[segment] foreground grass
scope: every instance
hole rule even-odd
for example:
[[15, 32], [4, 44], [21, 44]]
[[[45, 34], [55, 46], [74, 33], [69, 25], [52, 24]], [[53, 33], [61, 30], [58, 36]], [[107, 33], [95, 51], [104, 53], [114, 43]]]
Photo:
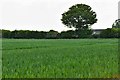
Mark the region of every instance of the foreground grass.
[[117, 75], [118, 75], [118, 40], [116, 39], [87, 39], [63, 40], [40, 40], [28, 39], [30, 40], [24, 39], [25, 40], [19, 39], [5, 39], [2, 41], [3, 45], [3, 78], [36, 78], [34, 77], [42, 78], [104, 78], [102, 77], [107, 78]]

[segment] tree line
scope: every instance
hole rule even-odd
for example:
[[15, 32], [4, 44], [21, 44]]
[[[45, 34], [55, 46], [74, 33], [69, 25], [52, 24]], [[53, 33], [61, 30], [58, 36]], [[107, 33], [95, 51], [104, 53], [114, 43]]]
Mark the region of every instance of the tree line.
[[[2, 31], [2, 33], [1, 37], [4, 38], [8, 38], [12, 39], [10, 38], [19, 39], [73, 39], [88, 38], [120, 38], [120, 28], [108, 28], [100, 32], [100, 34], [93, 34], [93, 31], [92, 30], [88, 31], [86, 31], [87, 36], [86, 34], [85, 36], [83, 33], [82, 35], [82, 31], [80, 36], [79, 37], [78, 32], [77, 30], [73, 30], [63, 31], [59, 33], [58, 31], [51, 30], [47, 32], [45, 31], [37, 31], [23, 30], [16, 30], [12, 31], [8, 30], [0, 30], [1, 33]], [[87, 34], [88, 32], [89, 33], [91, 34]]]

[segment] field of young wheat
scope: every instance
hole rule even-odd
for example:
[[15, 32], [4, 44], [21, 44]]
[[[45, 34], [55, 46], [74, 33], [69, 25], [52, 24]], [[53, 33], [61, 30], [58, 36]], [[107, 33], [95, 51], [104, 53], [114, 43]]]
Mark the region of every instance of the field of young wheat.
[[108, 78], [118, 74], [118, 40], [116, 39], [3, 39], [2, 42], [2, 74], [3, 78]]

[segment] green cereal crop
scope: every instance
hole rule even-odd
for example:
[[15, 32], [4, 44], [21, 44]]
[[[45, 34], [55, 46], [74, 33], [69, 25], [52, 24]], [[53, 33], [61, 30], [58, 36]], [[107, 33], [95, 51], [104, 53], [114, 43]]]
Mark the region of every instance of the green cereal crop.
[[113, 76], [118, 74], [118, 40], [116, 39], [3, 39], [2, 42], [2, 77], [5, 78], [110, 78]]

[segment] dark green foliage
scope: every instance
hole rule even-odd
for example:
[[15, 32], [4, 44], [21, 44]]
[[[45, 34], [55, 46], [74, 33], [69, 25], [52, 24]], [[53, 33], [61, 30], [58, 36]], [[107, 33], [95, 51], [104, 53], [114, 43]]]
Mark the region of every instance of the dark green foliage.
[[5, 38], [11, 38], [11, 32], [8, 30], [1, 30], [2, 34], [2, 37]]
[[100, 38], [100, 34], [94, 34], [93, 33], [92, 38]]
[[113, 23], [112, 28], [120, 28], [120, 19], [118, 19]]
[[2, 34], [2, 38], [9, 38], [22, 39], [32, 39], [30, 38], [39, 39], [45, 39], [47, 34], [47, 32], [42, 31], [38, 32], [40, 31], [36, 31], [22, 30], [16, 30], [12, 31], [6, 30], [1, 30]]
[[16, 30], [12, 31], [6, 30], [0, 30], [1, 32], [0, 37], [4, 38], [8, 38], [21, 39], [71, 39], [86, 38], [120, 38], [120, 28], [109, 28], [104, 30], [99, 34], [93, 34], [92, 35], [93, 31], [89, 29], [83, 30], [78, 29], [80, 30], [73, 30], [63, 31], [60, 33], [56, 32], [58, 31], [51, 30], [48, 32], [40, 31], [36, 31], [22, 30]]
[[104, 30], [100, 33], [100, 37], [103, 38], [120, 38], [120, 19], [118, 19], [113, 23], [112, 28], [108, 28]]
[[23, 39], [33, 39], [31, 38], [36, 39], [50, 39], [65, 38], [78, 38], [75, 36], [78, 36], [74, 33], [76, 32], [72, 30], [66, 31], [64, 31], [60, 33], [56, 32], [58, 31], [51, 30], [48, 32], [40, 31], [36, 31], [22, 30], [16, 30], [12, 31], [6, 30], [1, 30], [2, 34], [3, 34], [2, 37], [4, 38], [8, 38]]
[[119, 33], [120, 35], [120, 28], [108, 28], [104, 30], [103, 30], [100, 35], [101, 38], [120, 38]]
[[75, 32], [76, 31], [70, 30], [66, 31], [62, 31], [59, 35], [59, 37], [65, 39], [78, 38], [78, 37]]
[[50, 39], [54, 39], [57, 38], [58, 32], [53, 30], [51, 30], [47, 33], [46, 38]]
[[91, 34], [94, 32], [90, 29], [87, 29], [83, 30], [79, 29], [74, 32], [76, 32], [76, 36], [77, 34], [79, 38], [91, 38], [93, 36]]
[[[61, 18], [62, 23], [66, 25], [66, 26], [71, 28], [72, 27], [77, 28], [75, 29], [79, 31], [78, 36], [82, 38], [83, 36], [83, 38], [88, 36], [89, 35], [84, 35], [84, 36], [80, 34], [88, 34], [89, 33], [90, 35], [89, 31], [88, 30], [90, 26], [97, 22], [96, 15], [96, 14], [92, 9], [90, 6], [83, 4], [75, 4], [77, 5], [72, 5], [74, 6], [70, 7], [68, 11], [62, 14], [62, 20]], [[86, 32], [87, 30], [88, 32]]]

